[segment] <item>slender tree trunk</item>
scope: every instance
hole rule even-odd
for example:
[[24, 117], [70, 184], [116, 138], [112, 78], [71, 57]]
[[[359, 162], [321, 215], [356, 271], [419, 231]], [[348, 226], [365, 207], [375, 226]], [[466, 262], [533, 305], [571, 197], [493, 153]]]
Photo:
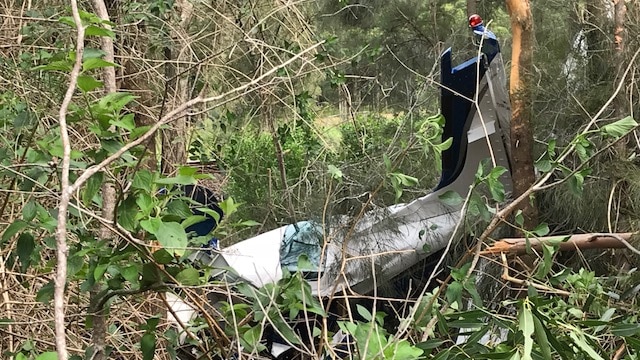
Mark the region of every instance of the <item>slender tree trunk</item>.
[[[532, 91], [532, 77], [533, 63], [532, 59], [534, 42], [533, 21], [529, 0], [506, 0], [507, 7], [511, 20], [513, 38], [510, 80], [510, 93], [512, 114], [511, 131], [512, 175], [514, 186], [515, 197], [524, 193], [535, 181], [532, 152], [533, 144], [533, 137], [531, 123]], [[532, 200], [521, 203], [521, 209], [525, 220], [524, 224], [525, 228], [532, 228], [537, 222], [537, 210]]]
[[[173, 84], [173, 90], [167, 108], [172, 109], [187, 101], [189, 97], [189, 73], [184, 73], [188, 68], [192, 57], [189, 42], [187, 30], [192, 16], [193, 6], [188, 0], [179, 0], [175, 2], [181, 14], [180, 22], [172, 33], [172, 41], [180, 46], [175, 49], [165, 48], [169, 50], [167, 54], [167, 80]], [[163, 174], [168, 175], [174, 173], [179, 166], [187, 162], [187, 117], [185, 111], [181, 116], [172, 123], [172, 127], [163, 131], [162, 136], [162, 170]]]
[[[624, 70], [625, 48], [626, 35], [625, 26], [626, 6], [624, 0], [612, 0], [614, 15], [614, 34], [613, 65], [617, 74], [616, 79], [619, 79]], [[626, 108], [626, 91], [621, 91], [617, 96], [614, 102], [615, 119], [619, 119], [625, 116]], [[627, 141], [623, 140], [616, 144], [616, 149], [621, 157], [626, 157]], [[617, 87], [617, 81], [614, 81], [613, 88]]]
[[[91, 343], [93, 350], [92, 360], [103, 360], [107, 358], [106, 348], [107, 318], [103, 308], [95, 308], [93, 315], [93, 327]], [[112, 222], [116, 205], [116, 190], [114, 184], [110, 181], [109, 176], [104, 176], [104, 181], [101, 189], [103, 201], [102, 217]], [[117, 91], [116, 84], [116, 76], [114, 67], [105, 67], [102, 72], [102, 76], [106, 93], [112, 93]], [[114, 47], [112, 38], [104, 35], [101, 39], [101, 47], [104, 53], [104, 60], [115, 63], [114, 51]], [[106, 6], [103, 0], [93, 0], [93, 6], [96, 13], [101, 19], [108, 22], [110, 19]], [[98, 301], [98, 297], [102, 289], [102, 282], [96, 278], [96, 282], [90, 292], [90, 302], [94, 304]], [[106, 226], [101, 226], [99, 230], [98, 236], [101, 240], [110, 239], [114, 236]], [[105, 27], [110, 28], [109, 24], [104, 24]]]
[[474, 14], [477, 14], [477, 4], [478, 0], [466, 0], [466, 8], [467, 18]]
[[[607, 35], [611, 26], [610, 16], [611, 14], [606, 7], [606, 3], [610, 0], [589, 0], [586, 2], [585, 27], [585, 32], [587, 40], [588, 60], [588, 65], [587, 69], [590, 82], [589, 86], [607, 86], [613, 75], [611, 72], [612, 68], [610, 62], [610, 41]], [[605, 101], [609, 95], [605, 93], [609, 89], [600, 89], [604, 96], [600, 101]]]

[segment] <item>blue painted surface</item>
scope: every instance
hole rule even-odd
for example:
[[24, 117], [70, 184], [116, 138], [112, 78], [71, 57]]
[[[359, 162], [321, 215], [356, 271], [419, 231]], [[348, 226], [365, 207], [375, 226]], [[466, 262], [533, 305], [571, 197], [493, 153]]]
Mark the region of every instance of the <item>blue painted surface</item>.
[[470, 99], [474, 99], [476, 94], [476, 83], [484, 76], [489, 65], [500, 52], [499, 44], [495, 34], [486, 30], [482, 24], [472, 28], [478, 44], [482, 44], [481, 53], [479, 57], [472, 58], [452, 68], [452, 48], [447, 49], [441, 56], [441, 113], [446, 120], [442, 138], [443, 142], [449, 138], [453, 139], [451, 147], [442, 153], [442, 171], [441, 178], [436, 190], [451, 184], [458, 176], [462, 170], [466, 158], [467, 132], [475, 112]]

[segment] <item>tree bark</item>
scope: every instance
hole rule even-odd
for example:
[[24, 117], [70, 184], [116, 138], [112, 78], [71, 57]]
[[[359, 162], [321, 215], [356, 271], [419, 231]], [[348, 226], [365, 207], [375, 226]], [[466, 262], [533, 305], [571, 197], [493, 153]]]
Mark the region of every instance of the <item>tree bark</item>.
[[[93, 329], [91, 335], [91, 347], [93, 348], [92, 359], [97, 360], [103, 360], [107, 358], [106, 345], [106, 336], [108, 328], [107, 321], [107, 316], [103, 308], [94, 308], [92, 316]], [[110, 180], [109, 176], [104, 176], [104, 181], [101, 189], [101, 193], [103, 201], [102, 217], [113, 222], [117, 198], [115, 186]], [[105, 94], [117, 92], [116, 81], [115, 67], [105, 67], [102, 71], [102, 78], [105, 88]], [[112, 38], [108, 36], [101, 36], [101, 49], [105, 54], [103, 58], [109, 62], [115, 63], [114, 47]], [[110, 19], [107, 8], [103, 0], [92, 0], [93, 6], [96, 13], [100, 19], [108, 22]], [[90, 291], [90, 303], [94, 304], [102, 289], [102, 282], [98, 279]], [[101, 224], [98, 235], [100, 240], [111, 239], [113, 236], [110, 230], [105, 226]], [[110, 29], [110, 25], [104, 23], [105, 28]]]
[[[182, 73], [191, 65], [188, 65], [191, 59], [191, 51], [189, 44], [187, 29], [191, 19], [193, 10], [193, 5], [187, 0], [177, 0], [176, 4], [180, 11], [181, 17], [180, 22], [171, 33], [172, 41], [180, 46], [172, 51], [168, 46], [165, 50], [167, 57], [167, 68], [166, 72], [167, 80], [174, 85], [170, 100], [168, 106], [171, 109], [175, 108], [189, 99], [189, 79], [188, 74]], [[187, 136], [187, 119], [185, 110], [176, 121], [174, 121], [169, 129], [162, 130], [162, 173], [166, 175], [173, 174], [179, 166], [186, 163], [188, 142]]]
[[[613, 61], [612, 63], [617, 75], [615, 79], [620, 79], [621, 75], [624, 70], [625, 48], [626, 35], [625, 26], [626, 6], [624, 0], [612, 0], [613, 10], [614, 14], [613, 18], [614, 22], [614, 36]], [[614, 112], [616, 120], [625, 117], [626, 107], [626, 92], [622, 90], [616, 97], [614, 103]], [[616, 149], [621, 158], [627, 157], [627, 139], [624, 139], [616, 144]], [[611, 85], [614, 89], [617, 85], [617, 80]]]
[[[588, 59], [587, 72], [591, 87], [607, 85], [613, 76], [612, 70], [616, 71], [611, 65], [610, 49], [611, 51], [610, 40], [607, 36], [611, 28], [610, 16], [613, 15], [606, 7], [607, 0], [588, 0], [585, 5], [586, 11], [584, 25], [584, 31], [586, 35], [587, 43]], [[604, 94], [604, 100], [609, 94]], [[609, 89], [600, 92], [604, 93]]]
[[477, 14], [477, 4], [478, 0], [466, 0], [466, 6], [467, 18], [474, 14]]
[[[531, 125], [532, 89], [533, 52], [534, 38], [532, 14], [529, 0], [506, 0], [507, 8], [510, 16], [513, 38], [509, 93], [510, 92], [512, 114], [511, 129], [512, 176], [514, 187], [514, 197], [518, 197], [534, 184], [535, 178], [532, 153], [533, 143], [533, 137]], [[524, 228], [532, 229], [537, 222], [537, 210], [532, 199], [521, 204], [519, 210], [522, 210], [524, 218]]]

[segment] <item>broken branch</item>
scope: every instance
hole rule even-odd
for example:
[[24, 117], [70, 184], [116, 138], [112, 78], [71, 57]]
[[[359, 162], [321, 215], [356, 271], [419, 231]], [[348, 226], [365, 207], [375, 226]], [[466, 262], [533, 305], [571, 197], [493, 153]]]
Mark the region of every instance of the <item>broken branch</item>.
[[617, 234], [609, 233], [592, 233], [590, 234], [581, 234], [562, 236], [532, 237], [530, 238], [508, 238], [497, 241], [480, 253], [483, 255], [497, 255], [501, 253], [506, 253], [519, 255], [527, 253], [527, 245], [536, 250], [540, 250], [543, 244], [558, 246], [561, 251], [570, 251], [578, 249], [582, 250], [598, 248], [627, 248], [640, 255], [640, 251], [632, 246], [629, 241], [635, 233], [621, 233]]

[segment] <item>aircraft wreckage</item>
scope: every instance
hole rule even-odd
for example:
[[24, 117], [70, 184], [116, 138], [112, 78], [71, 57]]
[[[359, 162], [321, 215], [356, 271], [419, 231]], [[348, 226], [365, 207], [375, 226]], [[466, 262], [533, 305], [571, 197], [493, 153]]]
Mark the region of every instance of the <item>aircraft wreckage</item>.
[[[439, 184], [432, 192], [409, 203], [392, 205], [384, 209], [367, 212], [357, 221], [347, 217], [334, 218], [323, 224], [312, 221], [304, 221], [277, 228], [228, 247], [213, 251], [199, 251], [190, 257], [213, 270], [211, 281], [221, 280], [244, 283], [256, 288], [279, 281], [283, 276], [283, 270], [290, 272], [302, 271], [311, 286], [312, 294], [321, 298], [346, 291], [364, 294], [371, 293], [377, 285], [390, 281], [421, 261], [444, 248], [455, 236], [463, 217], [462, 205], [452, 206], [441, 201], [441, 196], [450, 190], [465, 195], [473, 183], [479, 164], [487, 159], [495, 159], [493, 165], [509, 169], [509, 138], [510, 108], [500, 47], [496, 36], [484, 27], [481, 19], [472, 17], [470, 23], [479, 49], [478, 55], [454, 67], [452, 63], [452, 52], [450, 48], [441, 55], [441, 113], [445, 120], [443, 141], [452, 137], [452, 145], [442, 153], [442, 174]], [[166, 296], [173, 309], [169, 319], [187, 326], [195, 313], [195, 309], [173, 292]], [[274, 359], [292, 346], [284, 341], [278, 347], [274, 345], [272, 352]], [[193, 230], [204, 236], [215, 226], [215, 222]], [[501, 178], [506, 190], [510, 191], [511, 179], [507, 171]], [[298, 270], [299, 258], [304, 255], [307, 259], [305, 268]]]

